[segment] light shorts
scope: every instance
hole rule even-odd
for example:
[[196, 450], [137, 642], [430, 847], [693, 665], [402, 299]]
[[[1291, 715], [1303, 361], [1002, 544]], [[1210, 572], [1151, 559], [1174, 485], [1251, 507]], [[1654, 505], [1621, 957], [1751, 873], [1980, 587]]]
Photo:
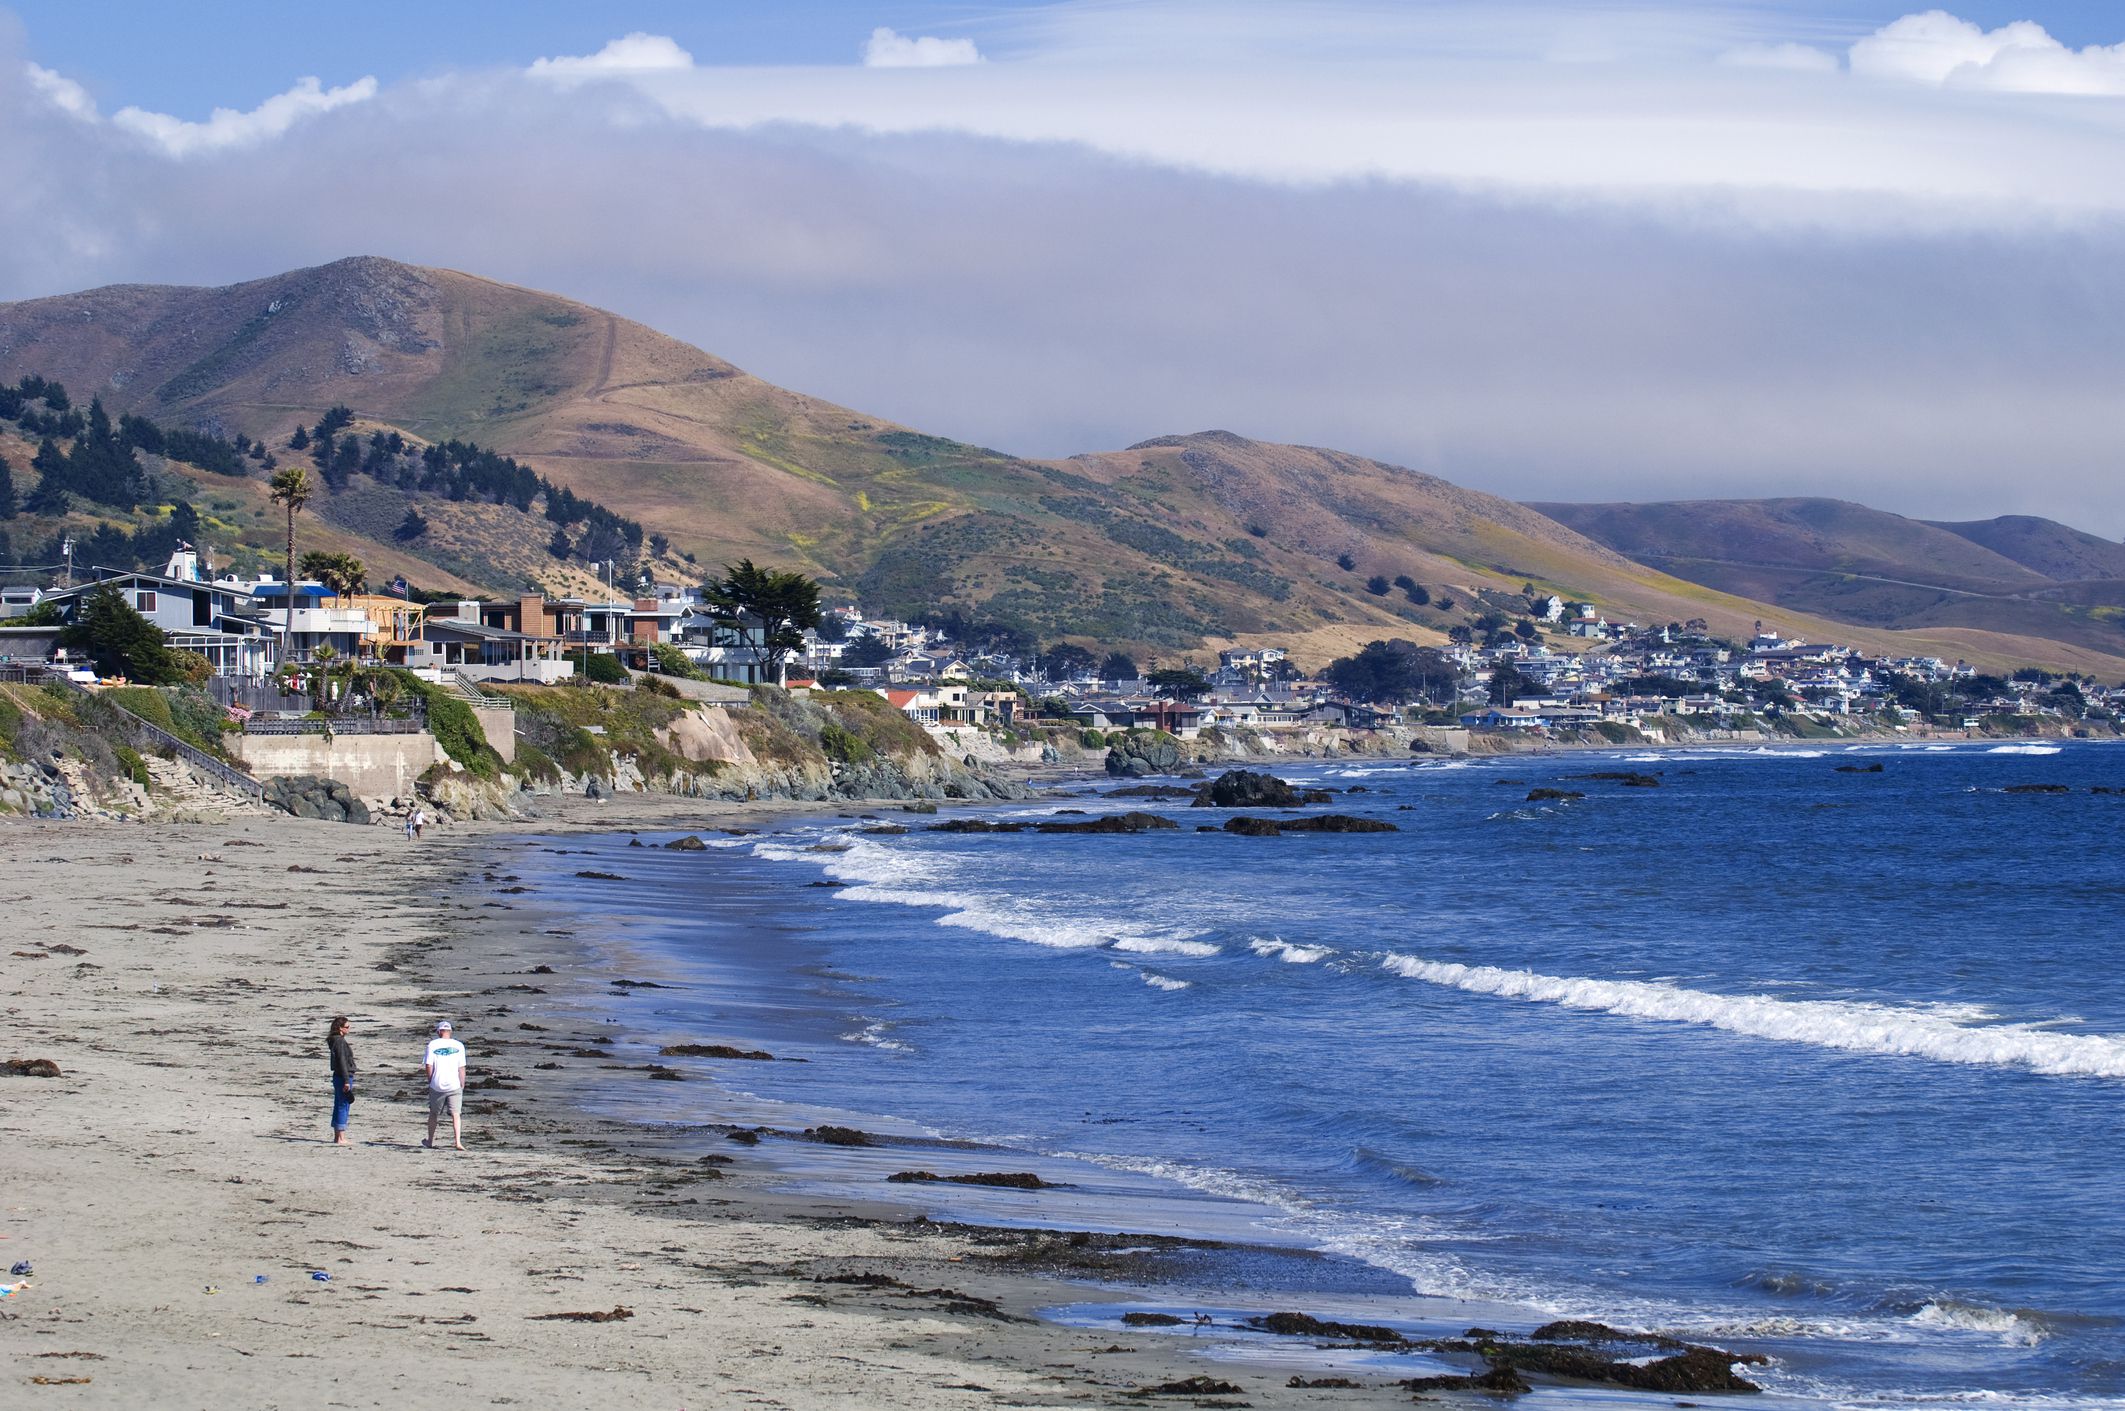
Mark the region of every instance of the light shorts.
[[442, 1091], [430, 1090], [429, 1095], [430, 1113], [432, 1117], [440, 1118], [446, 1115], [457, 1119], [461, 1110], [462, 1090]]

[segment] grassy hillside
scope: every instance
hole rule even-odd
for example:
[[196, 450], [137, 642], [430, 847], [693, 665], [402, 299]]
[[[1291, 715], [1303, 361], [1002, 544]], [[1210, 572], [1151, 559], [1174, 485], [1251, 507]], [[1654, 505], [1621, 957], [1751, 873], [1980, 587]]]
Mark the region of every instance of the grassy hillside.
[[[1169, 657], [1229, 639], [1295, 641], [1313, 657], [1386, 632], [1433, 642], [1453, 626], [1521, 612], [1525, 586], [1597, 602], [1611, 617], [1658, 623], [1702, 617], [1730, 635], [1773, 613], [1782, 587], [1766, 580], [1762, 593], [1623, 548], [1549, 514], [1364, 457], [1205, 432], [1052, 463], [1029, 460], [923, 433], [767, 384], [709, 354], [597, 309], [468, 275], [361, 257], [218, 290], [125, 286], [0, 306], [0, 380], [38, 373], [162, 424], [247, 434], [277, 449], [334, 405], [352, 408], [356, 434], [395, 430], [417, 446], [467, 440], [520, 459], [550, 481], [670, 538], [665, 574], [694, 574], [741, 555], [818, 574], [835, 596], [894, 613], [952, 610], [1050, 640], [1067, 636]], [[588, 568], [545, 553], [550, 524], [508, 503], [448, 501], [360, 475], [314, 505], [312, 531], [424, 585], [589, 587]], [[2102, 635], [2022, 644], [1995, 621], [1924, 623], [1914, 632], [1834, 625], [1796, 601], [1774, 613], [1786, 629], [1892, 650], [2125, 673], [2125, 643]], [[2046, 583], [2037, 572], [1946, 530], [1913, 526], [1956, 549], [1972, 582], [2003, 572]], [[245, 532], [255, 538], [255, 486], [219, 486]], [[409, 502], [430, 522], [418, 539], [393, 536]]]
[[2065, 582], [2098, 580], [2125, 581], [2125, 546], [2041, 517], [2003, 516], [1988, 520], [1965, 522], [1933, 522], [1933, 526], [1964, 538], [2050, 579]]

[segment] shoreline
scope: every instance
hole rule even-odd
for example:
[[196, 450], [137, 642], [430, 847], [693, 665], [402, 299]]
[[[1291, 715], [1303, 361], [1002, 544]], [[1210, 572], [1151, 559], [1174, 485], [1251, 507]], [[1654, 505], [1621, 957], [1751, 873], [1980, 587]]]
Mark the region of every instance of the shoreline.
[[[2, 1079], [14, 1173], [0, 1247], [35, 1270], [1, 1306], [0, 1341], [18, 1378], [71, 1379], [80, 1405], [276, 1405], [287, 1374], [332, 1380], [335, 1397], [454, 1407], [470, 1393], [561, 1406], [652, 1388], [672, 1404], [1062, 1405], [1210, 1375], [1232, 1379], [1255, 1405], [1406, 1406], [1405, 1369], [1330, 1393], [1281, 1385], [1322, 1358], [1300, 1339], [1274, 1339], [1263, 1363], [1215, 1367], [1172, 1334], [1039, 1320], [1042, 1310], [1128, 1303], [1106, 1283], [1167, 1284], [1183, 1302], [1200, 1289], [1150, 1267], [1225, 1251], [1217, 1244], [936, 1223], [899, 1201], [826, 1200], [774, 1189], [736, 1143], [726, 1164], [679, 1159], [677, 1134], [594, 1113], [573, 1094], [565, 1051], [592, 1047], [580, 994], [534, 994], [528, 971], [582, 966], [577, 938], [539, 934], [474, 890], [501, 840], [526, 834], [525, 823], [457, 825], [440, 839], [409, 846], [393, 831], [253, 818], [147, 828], [37, 821], [0, 829], [0, 858], [37, 898], [4, 960], [13, 1058], [52, 1058], [63, 1077]], [[433, 1018], [448, 1014], [472, 1042], [465, 1153], [422, 1151], [418, 1051]], [[350, 1013], [361, 1076], [349, 1149], [328, 1144], [322, 1031], [332, 1012]], [[692, 822], [754, 826], [793, 810], [672, 799]], [[603, 808], [568, 825], [610, 832], [628, 826]]]

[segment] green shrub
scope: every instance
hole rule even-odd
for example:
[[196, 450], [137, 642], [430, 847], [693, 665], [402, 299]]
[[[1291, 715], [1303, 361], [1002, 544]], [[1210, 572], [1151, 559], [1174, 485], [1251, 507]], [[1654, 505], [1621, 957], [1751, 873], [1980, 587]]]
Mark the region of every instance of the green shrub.
[[820, 727], [819, 738], [821, 749], [831, 759], [847, 764], [861, 764], [875, 757], [875, 751], [859, 737], [832, 720], [828, 720]]
[[144, 760], [140, 754], [128, 746], [115, 746], [113, 752], [123, 774], [142, 789], [149, 788], [151, 778]]
[[1087, 727], [1079, 731], [1078, 744], [1085, 750], [1100, 750], [1105, 748], [1108, 742], [1105, 734], [1097, 728]]
[[427, 682], [405, 670], [393, 670], [408, 691], [421, 697], [426, 705], [429, 727], [445, 754], [477, 778], [494, 780], [502, 771], [502, 760], [487, 741], [478, 719], [466, 701]]
[[668, 643], [657, 643], [652, 646], [651, 650], [657, 663], [657, 669], [663, 674], [684, 679], [706, 680], [708, 676], [678, 647]]
[[578, 660], [580, 675], [589, 682], [604, 685], [625, 685], [631, 680], [626, 670], [615, 656], [604, 654], [591, 654]]

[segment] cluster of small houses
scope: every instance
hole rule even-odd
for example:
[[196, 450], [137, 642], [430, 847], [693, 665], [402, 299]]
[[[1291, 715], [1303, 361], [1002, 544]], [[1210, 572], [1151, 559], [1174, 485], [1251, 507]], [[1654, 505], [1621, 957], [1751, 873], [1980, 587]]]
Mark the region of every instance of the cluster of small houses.
[[[1442, 721], [1434, 706], [1394, 707], [1343, 699], [1321, 682], [1297, 679], [1280, 647], [1226, 650], [1202, 691], [1160, 691], [1144, 680], [1049, 679], [1037, 662], [1002, 653], [961, 652], [933, 629], [837, 606], [828, 632], [809, 632], [801, 655], [775, 662], [758, 627], [718, 617], [691, 586], [661, 586], [638, 597], [601, 599], [524, 594], [513, 598], [414, 603], [403, 590], [337, 596], [322, 583], [210, 575], [188, 547], [175, 553], [162, 573], [101, 571], [74, 586], [0, 588], [0, 662], [64, 662], [52, 629], [16, 621], [45, 601], [65, 610], [99, 585], [113, 586], [177, 648], [201, 655], [221, 681], [262, 685], [279, 669], [283, 645], [296, 663], [325, 659], [388, 662], [435, 681], [553, 683], [569, 681], [598, 654], [655, 672], [661, 655], [675, 650], [709, 678], [749, 685], [782, 680], [796, 690], [818, 685], [818, 677], [879, 692], [919, 724], [939, 732], [1041, 721], [1103, 731], [1148, 727], [1190, 739], [1209, 729], [1371, 729]], [[1465, 729], [1540, 734], [1682, 716], [1715, 730], [1744, 715], [1776, 714], [1780, 701], [1821, 718], [1871, 713], [1890, 705], [1883, 679], [1892, 675], [1945, 683], [1974, 676], [1972, 667], [1935, 658], [1870, 658], [1850, 647], [1794, 642], [1763, 626], [1745, 647], [1715, 641], [1702, 621], [1650, 629], [1607, 623], [1593, 606], [1551, 598], [1535, 602], [1532, 616], [1585, 645], [1557, 652], [1537, 639], [1440, 648], [1462, 675], [1462, 703], [1451, 713]], [[2029, 694], [2013, 694], [1972, 707], [1981, 714], [2042, 715], [2048, 708]], [[1694, 683], [1693, 694], [1633, 694], [1628, 684], [1652, 678]], [[1489, 704], [1492, 678], [1509, 666], [1521, 682], [1509, 704]], [[856, 666], [842, 660], [849, 646], [868, 638], [886, 648], [864, 654], [881, 664]], [[2125, 711], [2125, 687], [2092, 703]]]

